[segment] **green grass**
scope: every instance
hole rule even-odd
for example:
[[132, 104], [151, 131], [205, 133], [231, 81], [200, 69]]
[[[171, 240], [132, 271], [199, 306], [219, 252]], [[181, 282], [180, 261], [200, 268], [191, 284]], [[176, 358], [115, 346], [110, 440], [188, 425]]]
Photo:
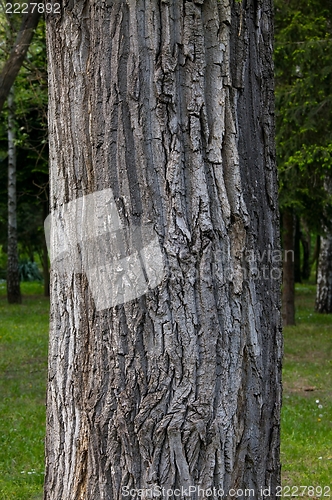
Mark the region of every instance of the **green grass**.
[[284, 388], [282, 418], [281, 451], [283, 484], [293, 486], [307, 485], [318, 486], [330, 486], [332, 495], [332, 337], [332, 315], [322, 315], [314, 312], [315, 287], [307, 285], [297, 286], [297, 317], [296, 326], [284, 328], [284, 349], [283, 382]]
[[42, 296], [42, 285], [34, 283], [22, 283], [23, 305], [7, 305], [4, 282], [0, 284], [0, 440], [0, 500], [29, 500], [41, 498], [44, 473], [44, 463], [45, 406], [48, 330], [48, 313], [49, 309], [48, 300]]
[[[9, 306], [6, 301], [4, 285], [0, 283], [0, 490], [0, 500], [38, 500], [42, 498], [44, 464], [45, 400], [47, 360], [48, 314], [48, 300], [42, 296], [42, 285], [34, 283], [22, 283], [24, 298], [22, 306]], [[284, 390], [282, 417], [282, 444], [281, 451], [283, 486], [331, 486], [332, 495], [332, 316], [314, 314], [314, 286], [305, 285], [297, 287], [297, 326], [285, 328], [285, 352], [283, 378]], [[317, 498], [314, 496], [303, 496], [302, 498]]]

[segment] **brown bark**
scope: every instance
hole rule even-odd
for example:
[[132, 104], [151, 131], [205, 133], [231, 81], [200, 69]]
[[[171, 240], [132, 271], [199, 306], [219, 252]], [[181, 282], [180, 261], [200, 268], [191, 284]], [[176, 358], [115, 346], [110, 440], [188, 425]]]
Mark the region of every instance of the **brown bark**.
[[302, 275], [304, 280], [309, 280], [311, 271], [311, 264], [310, 260], [311, 248], [311, 236], [310, 231], [305, 222], [305, 221], [301, 220], [302, 228], [300, 235], [303, 251]]
[[34, 33], [35, 28], [37, 27], [40, 16], [37, 9], [33, 12], [23, 15], [23, 17], [21, 25], [13, 47], [11, 51], [8, 59], [5, 63], [0, 75], [0, 112], [1, 112], [10, 90], [23, 63]]
[[294, 255], [294, 277], [295, 283], [302, 283], [301, 262], [301, 253], [300, 249], [301, 239], [301, 235], [300, 220], [298, 216], [296, 216], [295, 219], [295, 234]]
[[[123, 499], [123, 488], [222, 488], [226, 499], [230, 488], [254, 488], [256, 499], [262, 499], [261, 487], [271, 488], [271, 497], [280, 481], [279, 444], [281, 339], [279, 270], [267, 255], [269, 250], [279, 249], [277, 190], [274, 145], [274, 115], [272, 50], [272, 6], [270, 0], [243, 3], [213, 0], [192, 2], [173, 0], [90, 2], [80, 0], [64, 5], [61, 17], [47, 17], [50, 101], [49, 107], [51, 210], [57, 210], [73, 199], [111, 187], [123, 225], [153, 223], [162, 249], [165, 271], [161, 284], [138, 299], [97, 312], [85, 275], [51, 271], [51, 319], [47, 419], [45, 500]], [[252, 251], [256, 262], [246, 259], [246, 250]]]
[[283, 265], [283, 277], [282, 300], [282, 309], [283, 325], [295, 325], [295, 291], [294, 268], [294, 215], [292, 209], [285, 209], [283, 213], [283, 248], [284, 252]]
[[8, 248], [7, 252], [8, 256], [7, 267], [7, 295], [8, 303], [15, 304], [22, 302], [20, 287], [18, 251], [17, 242], [17, 203], [16, 180], [16, 158], [15, 135], [15, 123], [14, 100], [14, 90], [12, 89], [9, 94], [8, 99]]

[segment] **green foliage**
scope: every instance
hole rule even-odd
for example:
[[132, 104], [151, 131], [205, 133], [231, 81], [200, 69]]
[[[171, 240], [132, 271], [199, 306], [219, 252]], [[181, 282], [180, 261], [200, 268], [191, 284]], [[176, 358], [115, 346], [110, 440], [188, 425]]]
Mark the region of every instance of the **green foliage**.
[[6, 275], [7, 261], [7, 255], [3, 250], [2, 245], [0, 245], [0, 280], [3, 279], [5, 279]]
[[19, 270], [20, 280], [21, 282], [25, 282], [42, 281], [42, 276], [40, 272], [36, 263], [37, 262], [33, 262], [26, 259], [22, 259], [19, 264]]
[[[41, 19], [28, 52], [27, 57], [15, 82], [15, 111], [17, 128], [16, 132], [18, 212], [18, 239], [21, 256], [27, 256], [31, 259], [34, 252], [42, 253], [44, 244], [43, 225], [43, 217], [46, 216], [48, 200], [48, 148], [47, 125], [47, 82], [46, 59], [45, 22]], [[0, 117], [0, 243], [6, 250], [7, 234], [7, 112], [6, 107]], [[21, 15], [5, 17], [0, 6], [0, 31], [5, 41], [0, 47], [0, 66], [6, 58], [21, 21]]]
[[332, 200], [325, 188], [324, 181], [332, 176], [332, 123], [331, 119], [332, 103], [332, 31], [329, 0], [312, 0], [304, 2], [275, 0], [275, 29], [276, 35], [275, 50], [276, 98], [277, 158], [279, 170], [281, 206], [293, 206], [299, 214], [304, 215], [312, 228], [318, 220], [319, 226], [324, 212], [327, 219], [332, 218], [332, 210], [327, 210], [332, 204]]

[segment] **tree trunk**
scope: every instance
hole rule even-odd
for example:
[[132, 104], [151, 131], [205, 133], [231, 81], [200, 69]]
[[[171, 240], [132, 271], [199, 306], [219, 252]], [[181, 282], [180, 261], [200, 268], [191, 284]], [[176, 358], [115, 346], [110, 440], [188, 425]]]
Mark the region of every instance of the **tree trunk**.
[[300, 249], [301, 237], [300, 219], [297, 215], [295, 218], [295, 233], [294, 254], [294, 277], [295, 283], [302, 283], [301, 264], [301, 253]]
[[318, 269], [319, 257], [320, 251], [321, 239], [320, 235], [317, 235], [315, 244], [313, 256], [311, 264], [313, 266], [315, 263], [315, 284], [317, 284], [318, 273]]
[[292, 209], [285, 209], [283, 213], [283, 248], [284, 252], [283, 265], [283, 277], [282, 300], [282, 313], [284, 326], [289, 325], [295, 325], [295, 291], [294, 268], [294, 215]]
[[[281, 343], [280, 308], [280, 268], [271, 256], [274, 250], [280, 253], [274, 141], [274, 113], [272, 51], [272, 6], [270, 0], [229, 4], [228, 0], [188, 1], [169, 0], [88, 2], [80, 0], [66, 3], [61, 16], [47, 16], [47, 40], [49, 59], [49, 84], [51, 209], [55, 218], [72, 201], [79, 200], [79, 207], [90, 206], [91, 194], [112, 189], [117, 215], [124, 229], [153, 223], [163, 257], [163, 276], [161, 282], [141, 297], [100, 310], [94, 290], [88, 286], [89, 274], [69, 272], [69, 261], [64, 259], [67, 272], [51, 263], [51, 317], [47, 419], [45, 500], [72, 500], [121, 499], [129, 489], [153, 488], [178, 489], [182, 499], [190, 487], [224, 489], [223, 498], [229, 498], [229, 489], [255, 489], [255, 499], [263, 499], [261, 488], [271, 488], [271, 498], [280, 482], [279, 448]], [[248, 494], [238, 492], [236, 499], [246, 499]]]
[[302, 229], [300, 234], [303, 251], [302, 276], [304, 280], [309, 280], [311, 272], [310, 254], [311, 252], [311, 236], [310, 231], [305, 221], [301, 219]]
[[317, 282], [316, 303], [315, 307], [317, 312], [324, 313], [332, 313], [332, 233], [328, 233], [320, 238], [320, 250], [318, 263]]
[[17, 304], [22, 302], [20, 287], [18, 254], [17, 241], [17, 204], [16, 181], [16, 157], [15, 134], [14, 89], [9, 92], [8, 101], [8, 251], [7, 274], [7, 298], [9, 303]]
[[[50, 277], [49, 264], [48, 253], [45, 238], [43, 241], [42, 256], [42, 260], [41, 258], [43, 271], [44, 291], [44, 296], [49, 298], [50, 294]], [[48, 201], [44, 201], [46, 202], [43, 202], [43, 216], [44, 220], [45, 220], [48, 214]]]

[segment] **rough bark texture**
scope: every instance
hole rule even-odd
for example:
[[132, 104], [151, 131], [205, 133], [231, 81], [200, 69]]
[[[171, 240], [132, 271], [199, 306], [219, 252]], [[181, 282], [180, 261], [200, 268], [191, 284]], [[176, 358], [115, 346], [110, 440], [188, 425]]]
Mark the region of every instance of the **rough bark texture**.
[[327, 232], [326, 236], [322, 236], [320, 240], [320, 250], [318, 263], [317, 278], [316, 310], [321, 313], [332, 313], [332, 234]]
[[0, 74], [0, 113], [10, 91], [10, 90], [23, 63], [34, 33], [35, 28], [37, 27], [40, 16], [36, 8], [34, 12], [30, 12], [23, 17], [19, 32], [15, 41], [15, 43], [5, 64]]
[[294, 228], [295, 230], [294, 221], [294, 215], [292, 210], [284, 210], [283, 217], [283, 249], [284, 253], [283, 264], [283, 277], [282, 300], [282, 309], [283, 325], [295, 325], [295, 295], [294, 262]]
[[8, 257], [7, 266], [7, 298], [9, 303], [21, 303], [22, 301], [20, 289], [18, 251], [17, 244], [17, 203], [16, 180], [16, 158], [15, 135], [14, 89], [12, 89], [9, 94], [8, 99], [8, 248], [7, 253]]
[[[87, 2], [82, 0], [64, 3], [61, 17], [47, 17], [50, 99], [51, 211], [83, 195], [111, 187], [124, 225], [153, 221], [164, 254], [165, 276], [161, 284], [141, 298], [97, 313], [84, 274], [62, 276], [51, 271], [51, 320], [47, 422], [45, 500], [122, 499], [123, 488], [180, 487], [223, 488], [227, 499], [229, 488], [254, 488], [257, 500], [263, 498], [260, 487], [271, 487], [271, 497], [279, 479], [279, 434], [281, 342], [279, 269], [268, 253], [279, 248], [277, 192], [274, 146], [274, 122], [271, 0], [236, 2], [209, 0], [186, 1], [172, 0]], [[251, 259], [246, 259], [246, 251], [251, 251]]]

